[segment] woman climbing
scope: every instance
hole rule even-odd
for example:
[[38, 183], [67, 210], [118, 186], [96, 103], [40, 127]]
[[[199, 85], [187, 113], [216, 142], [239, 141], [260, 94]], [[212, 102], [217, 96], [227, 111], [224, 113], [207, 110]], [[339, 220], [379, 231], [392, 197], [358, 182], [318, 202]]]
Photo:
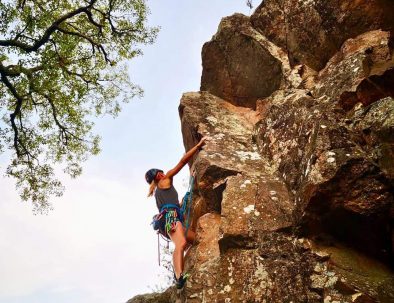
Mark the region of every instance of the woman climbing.
[[148, 197], [155, 195], [156, 205], [159, 210], [161, 218], [159, 222], [160, 226], [160, 231], [174, 243], [175, 247], [173, 254], [173, 263], [175, 274], [175, 280], [177, 288], [182, 289], [186, 281], [186, 278], [183, 272], [184, 268], [184, 252], [188, 243], [191, 244], [194, 242], [195, 236], [194, 232], [188, 230], [185, 236], [185, 228], [182, 223], [183, 221], [182, 215], [180, 209], [180, 205], [177, 192], [173, 185], [173, 178], [190, 160], [196, 152], [200, 150], [205, 143], [206, 138], [204, 136], [200, 141], [200, 142], [188, 151], [174, 168], [165, 173], [159, 169], [151, 169], [145, 173], [145, 179], [150, 185]]

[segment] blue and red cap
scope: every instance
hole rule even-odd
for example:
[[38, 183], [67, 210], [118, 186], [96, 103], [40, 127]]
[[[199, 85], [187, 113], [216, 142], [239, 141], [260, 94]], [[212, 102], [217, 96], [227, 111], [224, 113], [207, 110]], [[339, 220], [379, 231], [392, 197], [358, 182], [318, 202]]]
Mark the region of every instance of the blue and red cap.
[[155, 178], [158, 172], [162, 172], [163, 174], [163, 170], [158, 169], [154, 168], [153, 168], [149, 170], [148, 170], [145, 175], [146, 182], [150, 184]]

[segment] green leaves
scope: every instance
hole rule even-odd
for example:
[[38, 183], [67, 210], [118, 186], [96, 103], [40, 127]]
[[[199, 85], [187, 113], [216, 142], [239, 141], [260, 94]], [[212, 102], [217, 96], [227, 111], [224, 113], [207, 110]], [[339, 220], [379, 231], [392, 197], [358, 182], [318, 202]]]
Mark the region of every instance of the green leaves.
[[36, 211], [46, 211], [50, 206], [48, 200], [51, 195], [60, 196], [64, 189], [55, 177], [54, 164], [59, 163], [63, 165], [66, 173], [73, 177], [80, 175], [82, 171], [81, 164], [88, 156], [99, 152], [99, 137], [91, 132], [93, 124], [92, 117], [104, 114], [118, 115], [121, 103], [142, 95], [142, 89], [130, 82], [126, 67], [126, 61], [142, 54], [137, 45], [153, 43], [157, 34], [158, 28], [149, 28], [145, 22], [149, 12], [144, 0], [136, 0], [43, 1], [39, 0], [14, 1], [0, 2], [0, 104], [3, 123], [0, 128], [0, 146], [7, 146], [13, 153], [11, 161], [5, 174], [15, 178], [23, 200], [31, 200]]

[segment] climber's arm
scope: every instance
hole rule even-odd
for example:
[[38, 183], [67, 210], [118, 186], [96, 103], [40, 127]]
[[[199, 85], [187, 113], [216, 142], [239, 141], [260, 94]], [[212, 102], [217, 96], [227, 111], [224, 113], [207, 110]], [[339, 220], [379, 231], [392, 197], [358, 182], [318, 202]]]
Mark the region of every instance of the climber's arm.
[[166, 174], [166, 178], [171, 178], [177, 174], [190, 160], [193, 156], [205, 143], [206, 137], [203, 137], [198, 144], [197, 144], [186, 153], [175, 167], [167, 172]]

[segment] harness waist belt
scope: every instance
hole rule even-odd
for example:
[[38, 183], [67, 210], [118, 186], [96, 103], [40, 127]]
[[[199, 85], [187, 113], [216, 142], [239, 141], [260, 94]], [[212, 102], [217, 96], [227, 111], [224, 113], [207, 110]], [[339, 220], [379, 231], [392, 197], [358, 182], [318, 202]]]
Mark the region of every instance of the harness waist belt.
[[165, 204], [161, 206], [160, 211], [161, 212], [165, 209], [173, 208], [177, 210], [178, 211], [180, 211], [180, 209], [177, 205], [173, 204]]

